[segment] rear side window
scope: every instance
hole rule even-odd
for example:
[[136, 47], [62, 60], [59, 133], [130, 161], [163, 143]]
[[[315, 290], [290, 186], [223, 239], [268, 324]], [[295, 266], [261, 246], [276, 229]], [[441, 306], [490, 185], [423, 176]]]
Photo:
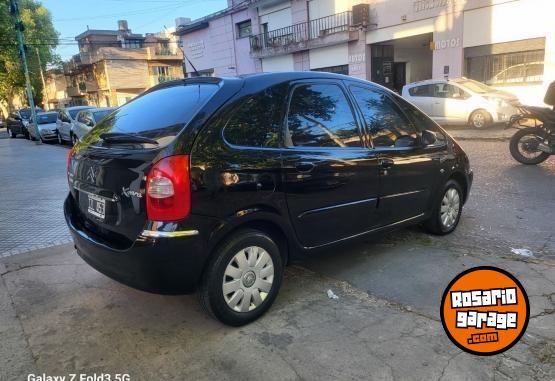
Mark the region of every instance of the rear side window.
[[435, 145], [442, 145], [446, 144], [446, 138], [444, 134], [436, 123], [426, 115], [404, 99], [398, 96], [396, 99], [400, 107], [405, 114], [410, 118], [417, 129], [420, 132], [427, 130], [435, 132], [437, 140]]
[[259, 93], [251, 97], [244, 101], [235, 109], [225, 127], [224, 132], [224, 137], [227, 142], [233, 145], [242, 146], [276, 148], [279, 146], [279, 132], [282, 122], [282, 117], [283, 91], [280, 91], [278, 87], [274, 87]]
[[417, 131], [406, 118], [391, 98], [384, 93], [368, 88], [356, 86], [351, 86], [350, 88], [362, 112], [367, 126], [370, 131], [372, 138], [375, 147], [408, 147], [416, 145], [417, 141]]
[[203, 83], [201, 84], [183, 84], [166, 87], [145, 94], [136, 98], [117, 109], [97, 124], [85, 138], [85, 142], [91, 144], [100, 140], [100, 135], [107, 133], [118, 133], [133, 134], [157, 140], [161, 144], [167, 144], [178, 134], [182, 131], [208, 99], [219, 89], [219, 85]]
[[432, 91], [432, 86], [430, 85], [422, 85], [420, 86], [416, 86], [409, 89], [409, 92], [410, 96], [417, 97], [431, 97], [433, 96]]
[[297, 86], [293, 91], [290, 101], [285, 140], [287, 146], [328, 147], [361, 147], [362, 145], [357, 125], [350, 106], [342, 89], [337, 84], [312, 84]]

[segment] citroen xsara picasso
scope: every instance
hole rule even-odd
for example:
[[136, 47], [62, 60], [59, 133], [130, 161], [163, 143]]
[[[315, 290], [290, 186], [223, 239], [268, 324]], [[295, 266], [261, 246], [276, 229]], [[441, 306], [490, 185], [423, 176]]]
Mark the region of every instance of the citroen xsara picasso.
[[78, 254], [97, 270], [130, 286], [157, 293], [187, 293], [197, 290], [207, 311], [226, 324], [241, 325], [256, 319], [270, 307], [280, 288], [285, 264], [297, 254], [367, 235], [421, 222], [432, 234], [450, 234], [457, 225], [473, 179], [466, 154], [439, 126], [402, 98], [375, 84], [342, 75], [312, 72], [259, 74], [235, 78], [196, 78], [160, 84], [107, 116], [69, 152], [67, 170], [70, 192], [64, 204], [65, 214]]

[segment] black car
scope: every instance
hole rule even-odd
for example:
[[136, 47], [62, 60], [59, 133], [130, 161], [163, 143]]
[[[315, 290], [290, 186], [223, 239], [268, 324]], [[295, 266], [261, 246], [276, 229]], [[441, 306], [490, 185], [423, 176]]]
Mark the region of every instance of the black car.
[[126, 285], [157, 293], [187, 293], [197, 290], [207, 311], [226, 324], [241, 325], [256, 319], [268, 309], [279, 291], [285, 264], [296, 256], [356, 238], [421, 223], [433, 234], [450, 234], [457, 225], [473, 179], [468, 160], [461, 147], [427, 116], [391, 91], [366, 81], [329, 73], [299, 72], [251, 75], [234, 78], [196, 78], [162, 83], [120, 108], [101, 122], [69, 152], [67, 173], [70, 190], [63, 209], [79, 255], [94, 268]]
[[[25, 138], [30, 139], [29, 132], [27, 128], [29, 124], [31, 117], [31, 108], [24, 108], [10, 113], [6, 121], [6, 126], [7, 130], [12, 138], [14, 138], [19, 134], [24, 135]], [[41, 112], [43, 111], [40, 107], [36, 107], [35, 112]]]

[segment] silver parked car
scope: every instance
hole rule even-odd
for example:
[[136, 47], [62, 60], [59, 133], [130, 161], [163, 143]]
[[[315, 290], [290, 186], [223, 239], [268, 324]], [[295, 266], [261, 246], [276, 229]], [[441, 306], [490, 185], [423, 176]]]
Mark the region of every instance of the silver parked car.
[[58, 143], [63, 144], [64, 141], [70, 141], [73, 145], [77, 140], [73, 133], [73, 124], [78, 112], [82, 110], [91, 109], [95, 107], [89, 106], [74, 106], [61, 109], [58, 113], [56, 124], [57, 124], [58, 137]]
[[100, 121], [114, 110], [117, 108], [113, 107], [106, 107], [104, 108], [95, 108], [79, 111], [74, 122], [73, 127], [73, 135], [78, 141], [91, 130]]
[[53, 141], [57, 139], [57, 127], [56, 123], [57, 117], [57, 112], [40, 112], [36, 115], [38, 124], [38, 128], [40, 136], [36, 136], [36, 130], [32, 122], [29, 124], [27, 129], [31, 140], [35, 140], [39, 139], [44, 142], [47, 141]]
[[485, 128], [494, 123], [509, 122], [511, 116], [516, 114], [520, 103], [515, 95], [507, 92], [497, 90], [484, 84], [464, 77], [445, 80], [428, 80], [405, 85], [402, 90], [402, 96], [418, 107], [441, 125], [458, 124], [467, 124], [478, 129]]

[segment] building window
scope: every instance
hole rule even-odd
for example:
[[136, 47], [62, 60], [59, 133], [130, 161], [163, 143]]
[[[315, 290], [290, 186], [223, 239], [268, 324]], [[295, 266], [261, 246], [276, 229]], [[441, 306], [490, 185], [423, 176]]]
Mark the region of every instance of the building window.
[[489, 45], [467, 48], [465, 50], [465, 76], [472, 79], [494, 86], [511, 85], [517, 85], [541, 83], [543, 80], [544, 66], [545, 46], [544, 39], [533, 39], [515, 42]]
[[340, 74], [348, 75], [349, 74], [348, 65], [337, 65], [339, 66], [322, 67], [324, 68], [311, 69], [311, 71], [316, 71], [333, 73]]
[[142, 48], [142, 40], [138, 39], [124, 39], [122, 43], [122, 47], [126, 49], [135, 49]]
[[238, 38], [248, 37], [250, 36], [252, 32], [251, 22], [252, 21], [248, 20], [243, 22], [237, 23]]

